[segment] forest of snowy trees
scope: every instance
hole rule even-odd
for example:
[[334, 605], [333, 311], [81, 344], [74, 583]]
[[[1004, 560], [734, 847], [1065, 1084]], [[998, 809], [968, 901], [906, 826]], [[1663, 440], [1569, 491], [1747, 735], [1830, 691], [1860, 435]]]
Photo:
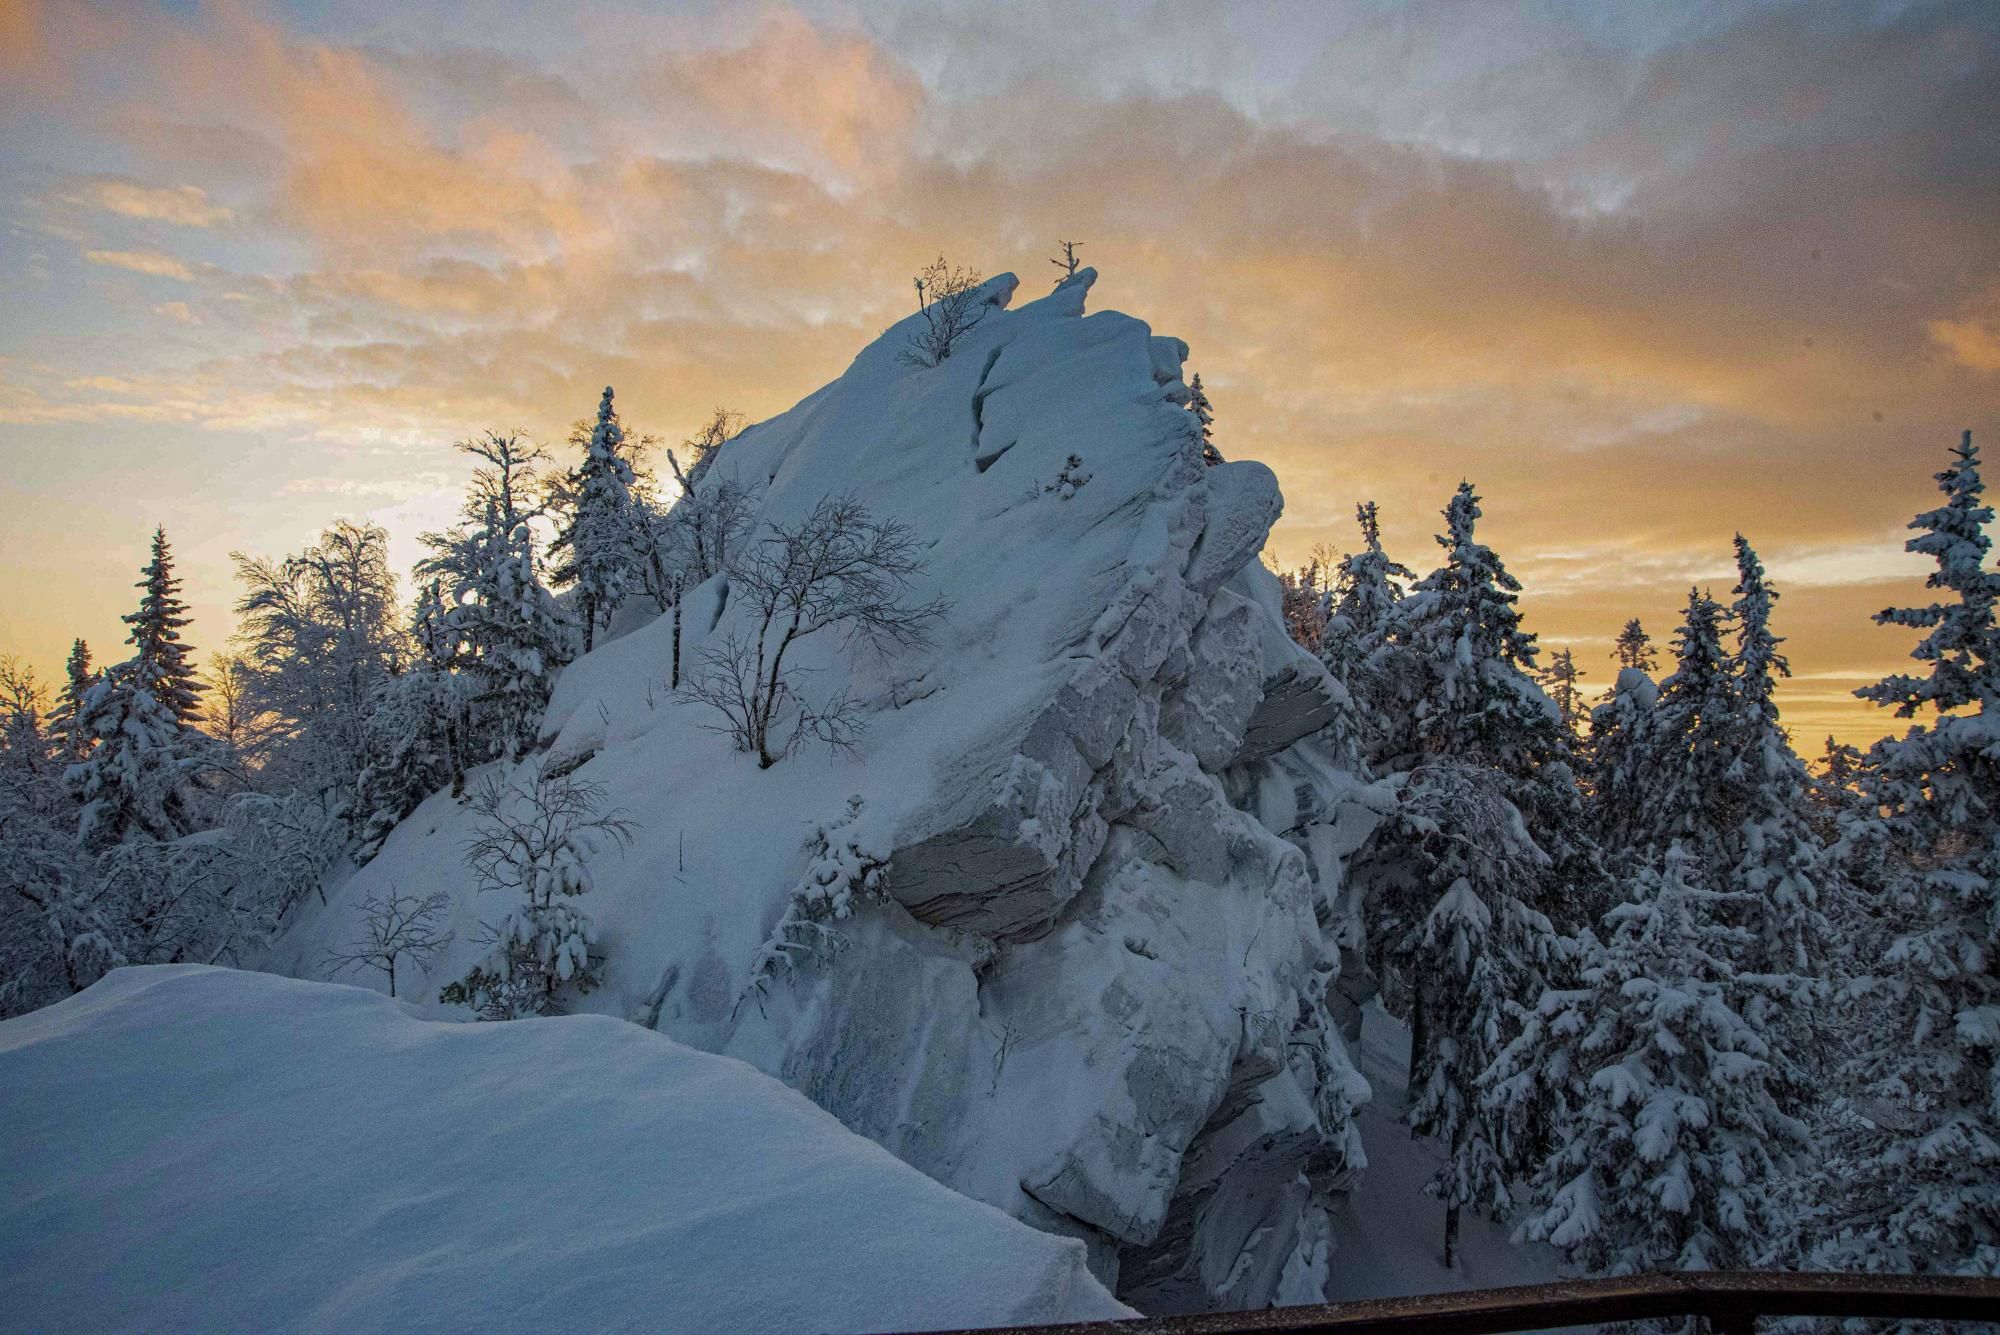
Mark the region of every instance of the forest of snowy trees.
[[[1520, 584], [1478, 535], [1482, 498], [1463, 483], [1445, 506], [1436, 567], [1422, 574], [1384, 551], [1376, 506], [1360, 505], [1357, 550], [1280, 576], [1289, 628], [1341, 688], [1325, 738], [1363, 780], [1381, 820], [1347, 865], [1365, 906], [1365, 959], [1386, 1008], [1410, 1027], [1408, 1128], [1440, 1146], [1447, 1256], [1466, 1210], [1508, 1219], [1592, 1273], [1753, 1266], [2000, 1272], [2000, 652], [1988, 507], [1969, 433], [1938, 478], [1944, 503], [1914, 520], [1910, 550], [1935, 560], [1932, 605], [1883, 611], [1876, 620], [1924, 632], [1912, 669], [1860, 692], [1910, 726], [1865, 752], [1834, 745], [1808, 768], [1781, 726], [1773, 692], [1787, 672], [1773, 588], [1753, 547], [1738, 536], [1732, 589], [1693, 591], [1664, 654], [1635, 620], [1618, 639], [1612, 689], [1591, 709], [1570, 651], [1543, 658], [1522, 622]], [[766, 767], [802, 744], [852, 744], [843, 701], [808, 699], [785, 674], [785, 646], [823, 626], [890, 643], [916, 641], [944, 606], [907, 600], [920, 555], [903, 528], [835, 496], [797, 528], [755, 532], [734, 482], [697, 488], [741, 423], [725, 411], [667, 461], [675, 486], [661, 486], [606, 390], [561, 461], [521, 435], [492, 432], [459, 445], [476, 466], [457, 524], [432, 535], [405, 603], [380, 528], [339, 521], [302, 553], [237, 559], [240, 625], [230, 650], [197, 667], [167, 534], [155, 531], [123, 659], [107, 665], [80, 639], [53, 690], [11, 658], [0, 676], [0, 1016], [69, 996], [122, 963], [242, 961], [347, 860], [363, 862], [419, 801], [450, 791], [487, 820], [471, 857], [482, 887], [506, 894], [484, 963], [444, 992], [488, 1019], [549, 1012], [598, 977], [586, 861], [625, 832], [604, 791], [547, 769], [519, 791], [466, 781], [474, 767], [533, 753], [555, 673], [630, 612], [681, 619], [683, 595], [724, 569], [763, 611], [763, 635], [660, 665], [664, 684], [713, 709], [717, 727]], [[437, 903], [420, 895], [370, 901], [363, 937], [326, 965], [384, 971], [438, 949]], [[1197, 376], [1187, 403], [1211, 465], [1213, 410]]]
[[1353, 743], [1387, 814], [1350, 869], [1362, 881], [1370, 962], [1385, 1005], [1411, 1028], [1409, 1128], [1446, 1152], [1430, 1190], [1445, 1201], [1447, 1256], [1463, 1209], [1514, 1220], [1516, 1239], [1550, 1242], [1587, 1274], [1757, 1266], [2000, 1274], [2000, 894], [2000, 628], [1979, 457], [1968, 432], [1937, 479], [1944, 503], [1914, 520], [1909, 550], [1935, 560], [1931, 605], [1883, 610], [1876, 622], [1922, 630], [1914, 669], [1858, 692], [1913, 725], [1864, 752], [1831, 742], [1816, 768], [1801, 762], [1779, 720], [1774, 686], [1789, 671], [1773, 616], [1778, 598], [1751, 543], [1738, 535], [1729, 601], [1693, 588], [1664, 662], [1636, 619], [1617, 637], [1615, 684], [1595, 709], [1584, 710], [1571, 653], [1542, 658], [1520, 625], [1519, 584], [1475, 534], [1480, 498], [1463, 484], [1445, 509], [1441, 565], [1421, 578], [1383, 552], [1375, 506], [1361, 505], [1358, 551], [1281, 574], [1289, 629], [1348, 690]]

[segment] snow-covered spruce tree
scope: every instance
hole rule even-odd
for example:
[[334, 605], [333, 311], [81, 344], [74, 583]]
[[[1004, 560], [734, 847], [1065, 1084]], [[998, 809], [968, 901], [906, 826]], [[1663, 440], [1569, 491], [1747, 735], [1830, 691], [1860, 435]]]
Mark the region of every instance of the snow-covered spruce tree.
[[173, 717], [177, 729], [190, 729], [200, 716], [200, 684], [190, 648], [181, 641], [181, 630], [190, 622], [180, 595], [181, 582], [173, 573], [172, 558], [162, 526], [155, 529], [150, 560], [137, 587], [143, 591], [138, 610], [122, 618], [132, 629], [127, 641], [135, 647], [135, 658], [149, 662], [150, 689], [161, 706]]
[[1212, 425], [1214, 418], [1213, 408], [1197, 372], [1190, 383], [1186, 408], [1198, 419], [1201, 444], [1201, 455], [1204, 465], [1213, 466], [1223, 463], [1223, 459], [1213, 441]]
[[1578, 683], [1585, 674], [1575, 664], [1572, 650], [1565, 648], [1551, 655], [1549, 667], [1539, 676], [1552, 702], [1556, 705], [1561, 726], [1576, 746], [1584, 742], [1584, 726], [1588, 718], [1583, 693]]
[[604, 623], [638, 580], [641, 553], [633, 538], [641, 529], [636, 473], [627, 455], [626, 437], [613, 405], [613, 388], [605, 387], [594, 425], [582, 443], [585, 457], [555, 488], [556, 507], [562, 517], [551, 550], [559, 556], [550, 578], [554, 587], [576, 589], [585, 653], [593, 648], [596, 629]]
[[1691, 588], [1683, 622], [1673, 641], [1676, 670], [1661, 683], [1651, 734], [1655, 754], [1641, 762], [1650, 792], [1631, 846], [1646, 859], [1657, 859], [1671, 842], [1679, 840], [1706, 867], [1726, 867], [1733, 860], [1722, 844], [1723, 832], [1739, 826], [1744, 809], [1742, 776], [1737, 766], [1736, 697], [1730, 657], [1723, 648], [1724, 609], [1699, 589]]
[[1656, 671], [1657, 663], [1651, 639], [1637, 618], [1632, 618], [1625, 623], [1614, 643], [1614, 654], [1616, 665], [1620, 670], [1634, 669], [1650, 675]]
[[1294, 642], [1315, 654], [1319, 650], [1331, 601], [1327, 582], [1333, 574], [1332, 554], [1321, 549], [1314, 552], [1307, 564], [1294, 571], [1274, 569], [1280, 585], [1281, 607], [1287, 631]]
[[1723, 832], [1722, 844], [1735, 858], [1723, 877], [1726, 890], [1740, 893], [1755, 939], [1740, 964], [1753, 973], [1793, 979], [1787, 1037], [1798, 1043], [1808, 1039], [1809, 994], [1824, 965], [1828, 928], [1819, 906], [1823, 889], [1832, 867], [1808, 819], [1809, 776], [1781, 727], [1774, 696], [1777, 677], [1791, 674], [1787, 660], [1777, 650], [1782, 641], [1771, 629], [1771, 611], [1778, 597], [1749, 543], [1739, 533], [1734, 540], [1739, 577], [1731, 610], [1738, 632], [1738, 647], [1731, 663], [1735, 700], [1734, 741], [1737, 753], [1733, 773], [1742, 795], [1742, 820], [1737, 829]]
[[236, 641], [246, 667], [246, 711], [255, 721], [246, 744], [263, 759], [262, 785], [269, 788], [309, 790], [344, 808], [365, 758], [373, 701], [407, 656], [408, 644], [397, 622], [396, 580], [389, 563], [387, 532], [380, 527], [342, 521], [323, 531], [317, 543], [279, 561], [233, 554], [243, 593], [235, 608], [240, 618]]
[[1644, 850], [1653, 823], [1656, 794], [1667, 778], [1662, 771], [1667, 755], [1657, 734], [1659, 688], [1642, 668], [1623, 666], [1607, 698], [1592, 711], [1588, 770], [1589, 812], [1592, 831], [1608, 863], [1616, 872], [1628, 871], [1633, 863], [1646, 861]]
[[359, 846], [355, 855], [362, 860], [372, 856], [392, 828], [427, 796], [446, 787], [459, 796], [466, 771], [471, 764], [471, 680], [455, 670], [463, 648], [451, 625], [450, 610], [443, 601], [441, 581], [434, 579], [422, 586], [410, 619], [410, 636], [415, 652], [408, 669], [381, 685], [369, 719], [367, 763], [356, 780]]
[[87, 872], [87, 860], [76, 847], [76, 809], [60, 783], [64, 741], [43, 725], [44, 695], [31, 673], [10, 658], [0, 657], [0, 1019], [37, 1008], [90, 984], [108, 968], [124, 962], [116, 927], [99, 912]]
[[1877, 845], [1873, 919], [1881, 931], [1863, 950], [1875, 966], [1847, 989], [1860, 1051], [1846, 1072], [1864, 1120], [1853, 1123], [1827, 1162], [1815, 1265], [1896, 1272], [2000, 1275], [2000, 868], [2000, 626], [1994, 620], [2000, 577], [1986, 567], [1994, 510], [1984, 502], [1978, 455], [1968, 431], [1938, 479], [1946, 504], [1916, 517], [1907, 549], [1937, 562], [1926, 584], [1943, 596], [1924, 607], [1885, 609], [1876, 622], [1927, 631], [1911, 655], [1927, 672], [1897, 674], [1856, 693], [1909, 719], [1927, 708], [1937, 716], [1873, 751], [1865, 786], [1873, 808], [1851, 823], [1849, 840]]
[[1566, 1127], [1528, 1181], [1531, 1210], [1517, 1229], [1517, 1239], [1552, 1243], [1589, 1274], [1623, 1275], [1662, 1269], [1750, 1268], [1771, 1264], [1770, 1241], [1782, 1235], [1774, 1193], [1806, 1139], [1804, 1125], [1784, 1111], [1773, 1087], [1787, 1078], [1783, 1057], [1742, 1004], [1756, 989], [1739, 978], [1731, 961], [1744, 933], [1719, 922], [1723, 897], [1698, 885], [1698, 866], [1676, 845], [1668, 847], [1661, 870], [1644, 869], [1628, 882], [1631, 898], [1605, 915], [1605, 942], [1586, 934], [1579, 987], [1549, 991], [1485, 1077], [1489, 1102], [1504, 1109], [1562, 1105]]
[[501, 1020], [555, 1013], [566, 995], [589, 993], [601, 980], [602, 957], [591, 950], [598, 933], [589, 915], [574, 902], [592, 887], [587, 863], [607, 843], [622, 847], [630, 840], [631, 824], [618, 812], [604, 810], [605, 790], [599, 785], [538, 771], [525, 790], [491, 778], [477, 789], [472, 802], [481, 824], [465, 852], [482, 891], [500, 890], [520, 897], [497, 924], [485, 924], [491, 949], [465, 978], [444, 987], [439, 998], [446, 1003], [471, 1005], [484, 1019]]
[[1417, 579], [1413, 571], [1390, 558], [1382, 548], [1377, 503], [1370, 501], [1356, 506], [1363, 546], [1340, 560], [1330, 585], [1334, 593], [1319, 643], [1318, 655], [1331, 674], [1346, 686], [1353, 705], [1352, 727], [1365, 760], [1379, 759], [1393, 731], [1392, 719], [1403, 711], [1388, 638], [1397, 603], [1403, 598], [1405, 585]]
[[1403, 753], [1383, 762], [1399, 770], [1399, 802], [1357, 859], [1356, 874], [1367, 895], [1371, 960], [1391, 1004], [1404, 1008], [1412, 1028], [1409, 1122], [1415, 1133], [1438, 1138], [1448, 1159], [1427, 1188], [1446, 1202], [1446, 1255], [1453, 1259], [1461, 1209], [1504, 1210], [1508, 1168], [1531, 1160], [1557, 1129], [1544, 1119], [1493, 1116], [1479, 1098], [1476, 1080], [1498, 1054], [1504, 1020], [1539, 997], [1564, 952], [1562, 932], [1592, 917], [1600, 905], [1601, 884], [1556, 710], [1532, 679], [1535, 641], [1520, 626], [1517, 582], [1475, 534], [1479, 498], [1465, 483], [1446, 509], [1445, 562], [1395, 605], [1390, 632], [1411, 703]]
[[69, 764], [82, 760], [88, 753], [90, 740], [78, 723], [83, 701], [99, 676], [92, 666], [91, 653], [85, 640], [77, 638], [73, 643], [65, 665], [65, 681], [50, 712], [50, 730], [59, 743], [59, 753]]
[[458, 665], [472, 683], [473, 753], [477, 758], [512, 758], [533, 745], [556, 669], [570, 658], [573, 631], [540, 579], [536, 540], [531, 525], [541, 512], [530, 501], [545, 453], [518, 435], [489, 432], [481, 438], [460, 443], [459, 448], [487, 464], [476, 470], [459, 526], [446, 533], [424, 535], [433, 553], [418, 565], [420, 578], [440, 580], [448, 609], [449, 630], [458, 643]]
[[855, 497], [827, 497], [794, 526], [777, 525], [741, 550], [730, 566], [731, 608], [742, 607], [752, 630], [746, 635], [731, 632], [722, 643], [703, 650], [699, 667], [682, 683], [682, 694], [715, 710], [721, 721], [709, 726], [730, 736], [738, 750], [755, 754], [764, 769], [810, 738], [839, 748], [853, 743], [862, 721], [844, 694], [816, 704], [803, 700], [786, 662], [787, 653], [801, 640], [829, 629], [883, 647], [913, 650], [928, 643], [929, 627], [949, 606], [942, 600], [913, 602], [909, 591], [923, 569], [915, 534], [899, 521], [875, 519]]
[[136, 838], [172, 841], [194, 828], [188, 793], [193, 773], [200, 765], [206, 740], [188, 724], [198, 711], [198, 697], [178, 630], [188, 622], [178, 598], [163, 531], [155, 531], [152, 559], [139, 586], [144, 592], [139, 610], [125, 618], [135, 656], [105, 671], [82, 700], [74, 726], [90, 744], [86, 757], [68, 767], [64, 779], [79, 807], [78, 838], [87, 849], [98, 850]]

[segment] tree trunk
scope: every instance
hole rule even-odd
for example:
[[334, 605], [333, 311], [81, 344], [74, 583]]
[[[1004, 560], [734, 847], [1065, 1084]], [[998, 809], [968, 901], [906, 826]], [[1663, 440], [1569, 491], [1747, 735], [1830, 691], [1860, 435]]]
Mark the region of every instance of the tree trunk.
[[678, 689], [680, 674], [682, 623], [682, 611], [680, 591], [676, 589], [672, 609], [672, 655], [670, 689]]
[[1421, 990], [1412, 989], [1410, 1045], [1406, 1069], [1406, 1106], [1414, 1104], [1417, 1097], [1416, 1075], [1426, 1039], [1426, 1026]]
[[1444, 1264], [1447, 1269], [1456, 1269], [1458, 1262], [1458, 1244], [1460, 1217], [1460, 1207], [1454, 1202], [1446, 1205], [1444, 1228]]

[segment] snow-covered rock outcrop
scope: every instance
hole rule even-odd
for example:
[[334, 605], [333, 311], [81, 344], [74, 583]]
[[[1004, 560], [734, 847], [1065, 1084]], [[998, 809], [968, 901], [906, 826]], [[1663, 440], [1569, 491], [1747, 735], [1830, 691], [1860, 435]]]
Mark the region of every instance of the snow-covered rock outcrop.
[[[845, 647], [832, 636], [801, 642], [800, 687], [809, 699], [845, 692], [865, 710], [867, 731], [854, 755], [807, 749], [763, 770], [709, 728], [711, 714], [667, 690], [670, 624], [630, 613], [622, 634], [564, 671], [545, 721], [546, 755], [607, 788], [639, 829], [631, 849], [599, 858], [586, 907], [602, 929], [608, 985], [583, 1001], [691, 1044], [748, 1058], [929, 1175], [1046, 1230], [1084, 1239], [1097, 1273], [1143, 1311], [1315, 1299], [1327, 1266], [1326, 1207], [1361, 1161], [1348, 1113], [1365, 1094], [1326, 1008], [1338, 954], [1326, 929], [1340, 915], [1337, 840], [1322, 837], [1348, 779], [1314, 735], [1336, 715], [1338, 686], [1284, 634], [1274, 581], [1256, 559], [1282, 503], [1273, 473], [1250, 461], [1204, 468], [1181, 374], [1186, 347], [1119, 313], [1084, 314], [1090, 271], [1013, 311], [1011, 275], [988, 282], [989, 313], [940, 366], [903, 361], [910, 322], [890, 329], [841, 378], [726, 446], [699, 485], [744, 487], [760, 524], [796, 522], [827, 496], [849, 494], [928, 544], [920, 595], [951, 601], [927, 648], [899, 655]], [[351, 926], [361, 896], [393, 886], [455, 891], [459, 944], [433, 968], [428, 996], [477, 958], [476, 925], [505, 907], [481, 902], [460, 859], [470, 816], [441, 795], [404, 821], [373, 860], [281, 946], [274, 965], [306, 972]], [[805, 835], [843, 815], [851, 793], [863, 802], [842, 836], [885, 863], [879, 887], [812, 966], [758, 984], [754, 968], [806, 867]], [[687, 598], [682, 662], [745, 625], [722, 576]]]
[[474, 1026], [414, 1021], [396, 1002], [363, 990], [190, 965], [120, 970], [54, 1007], [0, 1023], [0, 1276], [0, 1330], [17, 1331], [861, 1331], [1086, 1320], [1127, 1314], [1085, 1269], [1082, 1246], [1038, 1233], [924, 1178], [763, 1074], [604, 1017], [578, 1016]]

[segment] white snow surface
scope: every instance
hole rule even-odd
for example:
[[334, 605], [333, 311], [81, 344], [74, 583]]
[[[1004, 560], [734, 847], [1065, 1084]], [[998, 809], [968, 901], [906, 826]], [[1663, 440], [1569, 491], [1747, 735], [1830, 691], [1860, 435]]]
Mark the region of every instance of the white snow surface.
[[[1180, 370], [1187, 347], [1115, 311], [1084, 315], [1090, 270], [1014, 310], [1011, 275], [987, 283], [991, 311], [940, 366], [924, 369], [901, 360], [913, 316], [864, 350], [842, 377], [724, 447], [699, 486], [733, 479], [751, 493], [758, 525], [796, 522], [826, 496], [848, 492], [928, 545], [918, 597], [951, 601], [929, 648], [887, 656], [822, 635], [795, 649], [809, 699], [847, 692], [866, 712], [867, 730], [853, 755], [809, 747], [764, 770], [710, 728], [714, 716], [667, 689], [672, 621], [633, 601], [595, 650], [562, 671], [543, 729], [545, 749], [502, 777], [551, 761], [576, 763], [637, 826], [631, 847], [598, 855], [581, 906], [598, 925], [606, 985], [576, 1003], [754, 1063], [931, 1177], [1039, 1227], [1085, 1240], [1095, 1272], [1143, 1311], [1246, 1306], [1317, 1298], [1326, 1268], [1326, 1212], [1351, 1170], [1298, 1039], [1336, 961], [1321, 925], [1335, 918], [1339, 870], [1306, 855], [1349, 781], [1311, 736], [1331, 717], [1332, 681], [1283, 631], [1275, 580], [1256, 560], [1282, 502], [1271, 470], [1251, 461], [1204, 468]], [[305, 913], [264, 962], [275, 971], [320, 978], [327, 949], [354, 938], [364, 896], [449, 891], [456, 942], [427, 971], [401, 974], [398, 993], [428, 1007], [483, 954], [476, 933], [512, 906], [478, 892], [463, 859], [473, 813], [440, 793], [391, 832], [378, 856]], [[753, 967], [807, 868], [806, 835], [845, 812], [850, 794], [864, 801], [849, 837], [887, 857], [886, 898], [833, 925], [847, 949], [753, 993]], [[748, 621], [719, 575], [685, 600], [683, 662]], [[1087, 482], [1051, 489], [1074, 454]], [[1334, 1037], [1337, 1083], [1358, 1086]]]
[[83, 993], [0, 1026], [0, 1330], [423, 1331], [853, 1331], [1084, 1320], [1130, 1314], [1086, 1270], [1083, 1244], [1032, 1230], [915, 1172], [779, 1083], [734, 1060], [703, 1054], [622, 1021], [580, 1015], [479, 1025], [422, 1021], [369, 990], [195, 966], [120, 969]]

